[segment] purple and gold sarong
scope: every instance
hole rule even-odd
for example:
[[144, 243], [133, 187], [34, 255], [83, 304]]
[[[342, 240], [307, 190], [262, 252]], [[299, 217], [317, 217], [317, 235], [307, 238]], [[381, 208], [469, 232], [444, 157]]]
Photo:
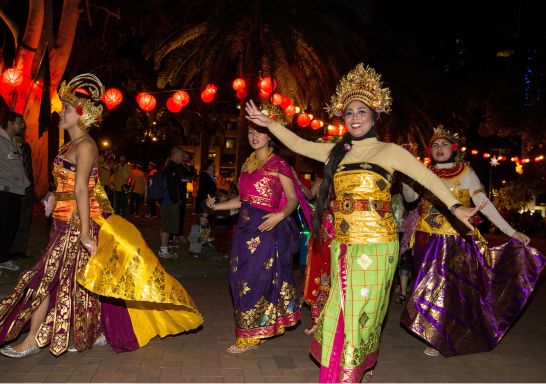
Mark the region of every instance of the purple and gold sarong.
[[[298, 251], [298, 241], [299, 231], [291, 216], [283, 220], [270, 231], [259, 232], [258, 227], [264, 220], [263, 216], [269, 212], [251, 205], [247, 202], [242, 202], [237, 226], [234, 234], [230, 265], [229, 276], [235, 314], [236, 337], [240, 345], [252, 345], [254, 340], [266, 338], [284, 333], [285, 328], [297, 324], [301, 317], [300, 302], [297, 296], [295, 283], [292, 273], [293, 254]], [[247, 340], [246, 344], [238, 340]]]
[[489, 248], [486, 240], [476, 230], [477, 236], [443, 235], [417, 231], [415, 235], [414, 254], [413, 262], [417, 270], [413, 293], [400, 319], [403, 326], [441, 352], [444, 357], [490, 351], [497, 345], [524, 308], [546, 263], [546, 257], [537, 250], [512, 239], [502, 245]]

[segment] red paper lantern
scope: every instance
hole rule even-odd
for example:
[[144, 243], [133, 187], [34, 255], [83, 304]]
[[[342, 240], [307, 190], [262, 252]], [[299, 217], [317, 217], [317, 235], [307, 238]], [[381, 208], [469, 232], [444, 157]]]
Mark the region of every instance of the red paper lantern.
[[177, 103], [176, 99], [173, 96], [168, 99], [166, 104], [167, 108], [170, 112], [176, 113], [180, 112], [183, 108], [183, 106]]
[[178, 90], [173, 94], [171, 98], [172, 98], [174, 103], [182, 108], [183, 108], [189, 104], [190, 98], [189, 94], [185, 91], [181, 90]]
[[139, 106], [143, 111], [148, 112], [152, 111], [156, 106], [157, 103], [155, 98], [153, 95], [143, 92], [142, 92], [138, 94], [137, 95], [136, 99]]
[[312, 129], [315, 130], [317, 130], [321, 128], [321, 121], [317, 119], [313, 119], [310, 124]]
[[236, 98], [240, 100], [244, 100], [247, 96], [247, 93], [245, 89], [238, 89], [236, 93]]
[[311, 121], [308, 115], [304, 113], [302, 114], [300, 114], [297, 119], [297, 123], [301, 128], [306, 127], [309, 125]]
[[21, 71], [16, 68], [8, 68], [3, 74], [3, 81], [7, 84], [13, 87], [16, 87], [22, 84], [23, 80], [23, 76]]
[[283, 96], [280, 94], [276, 93], [272, 96], [271, 97], [271, 103], [278, 106], [283, 102]]
[[269, 94], [275, 90], [277, 84], [275, 80], [270, 77], [264, 77], [266, 78], [262, 78], [259, 84], [259, 88]]
[[291, 104], [291, 100], [290, 97], [283, 97], [283, 100], [280, 105], [281, 108], [286, 108]]
[[289, 116], [293, 116], [296, 112], [296, 107], [293, 105], [288, 105], [285, 109], [285, 113]]
[[215, 95], [217, 91], [217, 87], [213, 84], [208, 84], [202, 92], [201, 94], [201, 98], [203, 102], [208, 103], [212, 102], [214, 99]]
[[329, 124], [331, 125], [328, 125], [327, 129], [328, 135], [335, 135], [335, 134], [338, 129], [336, 126]]
[[268, 92], [262, 89], [260, 89], [259, 96], [261, 98], [267, 99], [269, 97], [270, 93], [271, 92]]
[[235, 91], [238, 91], [246, 89], [246, 84], [245, 80], [241, 78], [238, 78], [233, 81], [232, 86]]
[[109, 88], [103, 95], [102, 100], [105, 104], [108, 110], [114, 109], [116, 107], [122, 102], [123, 98], [122, 92], [118, 89], [114, 88]]

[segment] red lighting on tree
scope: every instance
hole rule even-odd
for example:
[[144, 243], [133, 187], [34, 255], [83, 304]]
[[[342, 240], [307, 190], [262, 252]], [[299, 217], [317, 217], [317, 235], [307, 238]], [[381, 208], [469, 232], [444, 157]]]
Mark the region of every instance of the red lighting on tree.
[[176, 113], [181, 111], [183, 108], [183, 106], [177, 103], [175, 98], [173, 96], [168, 99], [166, 104], [167, 108], [170, 112]]
[[474, 149], [472, 151], [471, 149], [471, 154], [474, 155], [478, 154], [478, 150]]
[[317, 119], [313, 119], [310, 124], [312, 129], [315, 130], [317, 130], [321, 128], [321, 121]]
[[484, 153], [483, 156], [483, 158], [489, 158], [490, 156], [490, 154], [488, 153]]
[[275, 90], [277, 84], [275, 80], [268, 76], [268, 77], [263, 78], [260, 80], [259, 87], [260, 89], [269, 94]]
[[241, 78], [238, 78], [233, 81], [232, 86], [235, 91], [238, 91], [246, 89], [246, 84], [245, 80]]
[[297, 124], [301, 127], [303, 128], [308, 126], [310, 124], [311, 120], [307, 114], [303, 113], [304, 114], [300, 114], [297, 119]]
[[183, 108], [189, 104], [190, 98], [189, 94], [187, 92], [182, 90], [178, 90], [173, 94], [172, 98], [174, 103], [182, 108]]
[[283, 102], [283, 96], [280, 94], [276, 93], [271, 96], [271, 103], [278, 106]]
[[156, 106], [156, 100], [154, 96], [150, 94], [144, 92], [140, 92], [142, 93], [137, 94], [136, 99], [139, 106], [143, 111], [148, 112], [152, 111]]
[[245, 89], [238, 89], [236, 93], [236, 98], [242, 101], [243, 100], [247, 97], [247, 93]]
[[293, 116], [296, 112], [296, 107], [293, 105], [288, 105], [285, 109], [285, 111], [286, 115], [291, 116]]
[[23, 80], [23, 76], [21, 71], [15, 68], [8, 68], [3, 74], [3, 82], [13, 87], [16, 87], [22, 84]]
[[109, 88], [111, 89], [106, 90], [102, 98], [102, 100], [105, 104], [108, 110], [114, 109], [116, 107], [122, 102], [123, 98], [122, 92], [118, 89], [114, 88]]

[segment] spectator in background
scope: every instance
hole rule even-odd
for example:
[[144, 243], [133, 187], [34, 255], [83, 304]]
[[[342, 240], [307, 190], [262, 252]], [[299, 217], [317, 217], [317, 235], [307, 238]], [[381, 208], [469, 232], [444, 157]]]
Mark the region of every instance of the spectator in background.
[[197, 213], [208, 213], [209, 211], [206, 204], [207, 196], [215, 196], [217, 189], [216, 183], [215, 168], [215, 164], [213, 159], [208, 159], [203, 167], [199, 175], [199, 184], [197, 198]]
[[183, 242], [187, 241], [184, 238], [184, 223], [186, 211], [187, 197], [187, 183], [192, 181], [195, 174], [195, 170], [192, 159], [190, 157], [187, 152], [183, 151], [183, 159], [180, 165], [181, 177], [181, 198], [179, 206], [180, 210], [179, 227], [177, 234], [177, 239]]
[[9, 252], [19, 226], [19, 222], [22, 196], [26, 194], [26, 189], [30, 186], [30, 182], [26, 175], [19, 149], [13, 136], [20, 135], [25, 127], [25, 122], [20, 114], [5, 109], [2, 117], [0, 131], [0, 242], [0, 269], [4, 269], [13, 271], [17, 271], [21, 268], [12, 260]]
[[[149, 199], [147, 192], [146, 194], [146, 198], [147, 212], [146, 217], [155, 218], [157, 217], [157, 210], [156, 205], [157, 201]], [[150, 181], [152, 176], [158, 171], [156, 167], [157, 166], [155, 162], [150, 161], [149, 163], [148, 161], [148, 171], [146, 177], [146, 182], [147, 188], [150, 184]]]
[[144, 172], [140, 168], [136, 163], [131, 165], [132, 171], [131, 169], [132, 184], [133, 188], [130, 195], [130, 204], [129, 213], [136, 217], [140, 217], [140, 207], [143, 200], [146, 186], [146, 181]]
[[162, 258], [176, 258], [176, 255], [170, 252], [168, 247], [169, 243], [169, 235], [173, 233], [178, 233], [180, 216], [180, 210], [179, 205], [181, 201], [182, 183], [181, 169], [180, 165], [184, 157], [184, 151], [179, 147], [175, 147], [171, 149], [169, 158], [162, 172], [165, 184], [165, 190], [160, 207], [161, 220], [160, 239], [160, 249], [158, 256]]
[[31, 222], [32, 212], [32, 207], [34, 199], [34, 181], [32, 163], [32, 155], [30, 145], [26, 142], [24, 137], [26, 129], [26, 125], [19, 135], [14, 136], [21, 154], [21, 158], [27, 179], [30, 181], [30, 185], [25, 189], [25, 193], [21, 199], [21, 206], [20, 211], [19, 224], [10, 252], [13, 258], [23, 257], [27, 257], [28, 237]]
[[110, 200], [112, 198], [111, 193], [111, 178], [113, 166], [113, 162], [110, 156], [107, 156], [105, 152], [101, 150], [99, 154], [98, 160], [99, 176], [99, 180]]
[[126, 217], [131, 187], [130, 189], [129, 179], [131, 176], [131, 168], [127, 161], [126, 157], [124, 155], [120, 155], [119, 159], [119, 163], [115, 168], [112, 177], [112, 181], [114, 192], [114, 207], [115, 213]]

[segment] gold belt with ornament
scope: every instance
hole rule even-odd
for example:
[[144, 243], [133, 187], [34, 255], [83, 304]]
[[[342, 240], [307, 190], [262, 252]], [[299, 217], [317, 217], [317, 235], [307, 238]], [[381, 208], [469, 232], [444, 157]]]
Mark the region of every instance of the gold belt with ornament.
[[[76, 199], [75, 192], [73, 191], [67, 191], [65, 192], [53, 192], [53, 194], [55, 201], [67, 201], [74, 200]], [[89, 193], [89, 197], [94, 196], [94, 189], [90, 189]]]
[[346, 197], [340, 200], [336, 200], [334, 203], [334, 212], [341, 212], [345, 214], [350, 214], [356, 211], [376, 211], [382, 216], [388, 212], [392, 212], [391, 202], [383, 200], [373, 200], [355, 199], [351, 197]]

